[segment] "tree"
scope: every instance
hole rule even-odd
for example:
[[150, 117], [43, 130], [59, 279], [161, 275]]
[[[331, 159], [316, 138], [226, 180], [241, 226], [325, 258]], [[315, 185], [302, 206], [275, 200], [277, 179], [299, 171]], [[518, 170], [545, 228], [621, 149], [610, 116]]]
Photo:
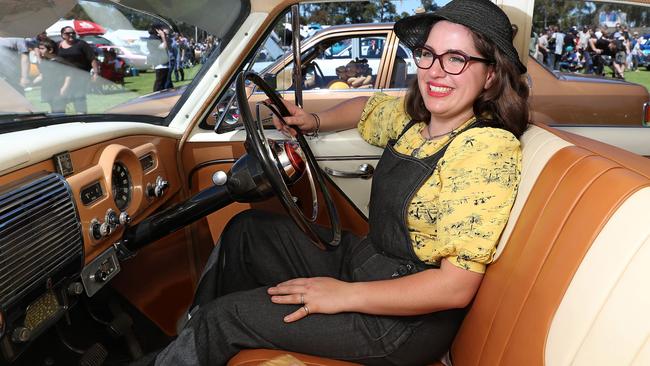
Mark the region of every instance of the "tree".
[[395, 4], [389, 1], [385, 0], [381, 0], [381, 4], [379, 8], [379, 22], [390, 22], [395, 21], [396, 16], [397, 16], [396, 12], [396, 8]]
[[395, 5], [387, 0], [381, 0], [380, 3], [366, 1], [362, 2], [334, 3], [307, 4], [303, 5], [303, 24], [308, 23], [316, 23], [328, 25], [364, 23], [394, 21], [397, 15]]
[[434, 11], [440, 8], [439, 7], [438, 5], [437, 5], [435, 0], [421, 0], [422, 8], [424, 8], [424, 10], [428, 12], [430, 11]]

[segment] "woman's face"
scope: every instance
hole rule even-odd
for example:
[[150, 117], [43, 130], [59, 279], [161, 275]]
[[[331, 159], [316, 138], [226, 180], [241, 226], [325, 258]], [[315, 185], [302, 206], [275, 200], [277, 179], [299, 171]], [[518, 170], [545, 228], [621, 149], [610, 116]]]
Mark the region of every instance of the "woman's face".
[[76, 36], [76, 33], [72, 27], [67, 27], [63, 30], [62, 35], [62, 39], [70, 43], [74, 41]]
[[[473, 115], [473, 104], [482, 91], [490, 86], [494, 74], [491, 67], [481, 62], [469, 61], [462, 73], [458, 75], [452, 75], [445, 72], [441, 67], [439, 60], [436, 60], [430, 69], [417, 69], [418, 86], [426, 108], [432, 115], [432, 121], [436, 119], [453, 119], [462, 117], [468, 119]], [[470, 56], [485, 58], [476, 50], [471, 31], [467, 27], [446, 21], [439, 21], [431, 29], [426, 44], [437, 54], [442, 54], [450, 50], [459, 50]]]

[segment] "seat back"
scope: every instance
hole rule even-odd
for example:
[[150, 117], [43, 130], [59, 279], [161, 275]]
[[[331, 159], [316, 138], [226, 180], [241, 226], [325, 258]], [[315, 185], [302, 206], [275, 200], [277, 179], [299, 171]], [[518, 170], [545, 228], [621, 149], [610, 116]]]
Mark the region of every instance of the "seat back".
[[[650, 163], [647, 159], [613, 147], [577, 136], [548, 129], [542, 126], [531, 126], [522, 138], [523, 155], [522, 178], [514, 206], [498, 247], [497, 260], [489, 266], [476, 297], [452, 346], [451, 359], [454, 366], [534, 365], [650, 365], [650, 237]], [[251, 350], [242, 352], [228, 365], [251, 365], [283, 355], [285, 351]], [[311, 366], [352, 364], [293, 353], [302, 361]]]
[[489, 266], [474, 302], [452, 346], [451, 358], [454, 366], [483, 365], [597, 365], [650, 364], [650, 266], [643, 265], [650, 260], [650, 165], [646, 159], [613, 147], [572, 135], [550, 131], [534, 125], [523, 138], [524, 166], [519, 194], [503, 237], [498, 260]]

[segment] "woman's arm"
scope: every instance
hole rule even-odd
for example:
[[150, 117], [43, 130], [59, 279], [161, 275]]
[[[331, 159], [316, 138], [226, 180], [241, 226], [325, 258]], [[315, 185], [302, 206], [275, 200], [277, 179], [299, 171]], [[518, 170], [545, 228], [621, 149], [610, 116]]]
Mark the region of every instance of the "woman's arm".
[[[367, 314], [404, 316], [425, 314], [442, 310], [465, 307], [470, 303], [479, 287], [483, 274], [456, 267], [446, 260], [442, 260], [441, 269], [431, 269], [401, 278], [378, 281], [349, 283], [334, 279], [321, 277], [292, 279], [268, 289], [272, 302], [280, 304], [300, 304], [301, 294], [310, 314], [318, 313], [333, 314], [344, 312], [358, 312]], [[285, 317], [285, 322], [292, 322], [309, 315], [301, 308]]]
[[[291, 102], [282, 100], [292, 116], [284, 118], [287, 124], [295, 126], [304, 132], [310, 132], [315, 131], [318, 127], [319, 131], [336, 131], [350, 129], [356, 127], [360, 119], [364, 107], [369, 97], [357, 97], [338, 104], [331, 108], [317, 113], [318, 119], [320, 119], [320, 126], [317, 125], [316, 117], [300, 108]], [[274, 117], [273, 122], [275, 126], [278, 130], [289, 132], [286, 126], [283, 126], [279, 120]]]

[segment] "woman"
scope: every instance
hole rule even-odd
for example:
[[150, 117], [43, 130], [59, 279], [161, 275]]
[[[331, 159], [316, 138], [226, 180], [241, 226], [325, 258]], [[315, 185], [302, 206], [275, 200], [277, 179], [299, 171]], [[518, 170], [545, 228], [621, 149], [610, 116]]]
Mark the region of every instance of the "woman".
[[88, 92], [88, 87], [91, 71], [93, 81], [96, 80], [99, 70], [99, 65], [96, 59], [95, 54], [91, 46], [84, 41], [76, 38], [76, 33], [72, 27], [66, 26], [61, 29], [61, 33], [62, 41], [58, 44], [57, 56], [64, 60], [73, 67], [68, 69], [70, 78], [70, 82], [62, 91], [67, 103], [73, 103], [76, 113], [87, 113], [86, 95]]
[[[512, 30], [507, 16], [489, 0], [455, 0], [436, 12], [409, 17], [396, 23], [395, 29], [401, 41], [413, 49], [418, 69], [416, 82], [412, 84], [404, 101], [381, 94], [350, 100], [330, 110], [311, 115], [292, 105], [287, 122], [307, 132], [347, 129], [356, 126], [367, 141], [386, 148], [373, 177], [368, 237], [363, 239], [344, 232], [339, 249], [321, 253], [286, 217], [255, 211], [241, 213], [228, 224], [221, 238], [221, 255], [213, 254], [198, 289], [190, 319], [175, 341], [155, 358], [155, 365], [220, 365], [244, 348], [277, 348], [374, 365], [424, 365], [439, 359], [449, 347], [482, 278], [485, 267], [493, 258], [495, 247], [514, 200], [520, 176], [521, 153], [518, 138], [527, 127], [528, 113], [526, 101], [528, 89], [521, 76], [526, 71], [512, 45]], [[491, 19], [491, 27], [485, 27], [483, 19]]]

